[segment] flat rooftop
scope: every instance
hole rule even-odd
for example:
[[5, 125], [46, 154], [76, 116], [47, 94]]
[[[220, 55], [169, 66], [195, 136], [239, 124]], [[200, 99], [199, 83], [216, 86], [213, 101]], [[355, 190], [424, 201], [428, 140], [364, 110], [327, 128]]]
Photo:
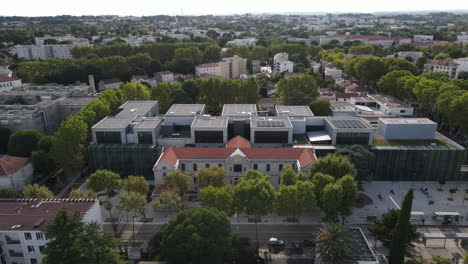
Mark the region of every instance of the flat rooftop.
[[313, 112], [311, 110], [308, 106], [294, 106], [278, 105], [275, 107], [278, 116], [299, 116], [303, 117], [310, 116], [308, 117], [314, 116]]
[[352, 101], [353, 100], [357, 102], [376, 102], [376, 100], [370, 97], [352, 97]]
[[324, 119], [329, 123], [332, 128], [339, 129], [373, 129], [371, 125], [368, 122], [361, 118], [353, 118], [333, 117], [328, 117]]
[[116, 115], [116, 117], [121, 116], [143, 116], [147, 114], [152, 108], [158, 105], [158, 102], [156, 101], [140, 100], [142, 101], [128, 101], [123, 104], [119, 107], [119, 109], [123, 109]]
[[228, 117], [212, 116], [197, 116], [194, 120], [192, 124], [192, 128], [226, 128], [228, 124]]
[[347, 102], [331, 102], [330, 105], [330, 109], [333, 111], [337, 111], [344, 112], [342, 111], [349, 112], [354, 112], [356, 111], [355, 106]]
[[88, 212], [98, 201], [93, 199], [58, 199], [54, 198], [48, 199], [27, 199], [0, 199], [0, 230], [7, 230], [11, 231], [18, 230], [44, 230], [49, 221], [51, 221], [55, 215], [60, 209], [65, 208], [71, 213], [77, 214], [81, 218], [85, 216]]
[[292, 124], [291, 123], [287, 117], [256, 117], [258, 118], [253, 118], [250, 120], [250, 124], [251, 128], [292, 128]]
[[59, 102], [60, 105], [85, 105], [89, 103], [89, 102], [98, 97], [88, 97], [82, 96], [84, 97], [68, 97], [61, 100]]
[[382, 118], [378, 119], [383, 123], [388, 124], [408, 124], [406, 125], [415, 124], [433, 124], [438, 125], [435, 122], [427, 118]]
[[139, 129], [137, 128], [144, 129], [150, 129], [155, 128], [163, 121], [159, 118], [155, 117], [150, 117], [152, 118], [142, 118], [140, 122], [135, 126], [135, 129]]
[[132, 122], [134, 118], [130, 116], [118, 116], [112, 117], [114, 116], [108, 116], [103, 119], [96, 124], [91, 128], [96, 129], [121, 129], [125, 128]]
[[204, 104], [173, 104], [170, 108], [166, 113], [165, 115], [168, 116], [188, 116], [186, 115], [192, 116], [199, 115], [203, 114], [205, 106]]
[[224, 104], [221, 116], [255, 116], [257, 115], [257, 111], [256, 104]]
[[410, 108], [412, 107], [408, 105], [399, 100], [392, 96], [379, 94], [370, 94], [367, 96], [378, 102], [379, 104], [384, 105], [390, 107], [403, 107]]

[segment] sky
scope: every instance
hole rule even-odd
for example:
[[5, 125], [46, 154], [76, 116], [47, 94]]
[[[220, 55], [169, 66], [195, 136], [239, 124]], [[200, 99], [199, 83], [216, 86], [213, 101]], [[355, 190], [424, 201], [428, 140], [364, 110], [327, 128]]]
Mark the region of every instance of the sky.
[[214, 15], [227, 14], [266, 13], [327, 12], [376, 12], [399, 11], [414, 11], [468, 9], [468, 0], [446, 0], [442, 1], [432, 0], [335, 0], [289, 0], [285, 1], [271, 0], [236, 0], [232, 1], [212, 0], [136, 0], [129, 1], [108, 0], [14, 0], [0, 6], [0, 16], [43, 16], [66, 15], [116, 15], [125, 16], [130, 15], [139, 16], [162, 15], [201, 15], [210, 14]]

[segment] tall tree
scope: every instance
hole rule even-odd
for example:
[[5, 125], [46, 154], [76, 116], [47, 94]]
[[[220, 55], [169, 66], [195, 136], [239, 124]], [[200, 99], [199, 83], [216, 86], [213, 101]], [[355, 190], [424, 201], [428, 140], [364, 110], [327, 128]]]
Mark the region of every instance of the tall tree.
[[234, 191], [230, 185], [226, 185], [217, 188], [211, 185], [209, 185], [199, 190], [199, 195], [201, 202], [202, 206], [207, 207], [212, 207], [222, 211], [229, 216], [233, 215], [234, 211]]
[[0, 154], [6, 153], [8, 148], [9, 139], [11, 134], [11, 132], [8, 128], [2, 127], [0, 129]]
[[347, 146], [341, 149], [336, 152], [337, 155], [342, 155], [347, 157], [356, 169], [357, 173], [355, 178], [360, 181], [371, 180], [373, 175], [375, 163], [375, 154], [366, 148], [361, 145], [350, 145], [352, 146]]
[[115, 190], [120, 188], [122, 183], [121, 179], [119, 175], [109, 170], [97, 170], [97, 171], [90, 175], [88, 181], [88, 188], [93, 191], [95, 192], [99, 192], [105, 190], [107, 191], [108, 196], [111, 196], [112, 192]]
[[293, 185], [297, 182], [296, 174], [293, 169], [292, 166], [287, 166], [281, 171], [280, 178], [281, 185], [287, 185], [285, 186]]
[[28, 129], [26, 130], [20, 130], [16, 132], [11, 135], [8, 144], [8, 154], [14, 156], [29, 157], [33, 151], [37, 149], [39, 140], [44, 136], [38, 131], [33, 129]]
[[329, 116], [331, 112], [330, 107], [330, 103], [328, 100], [324, 99], [316, 99], [310, 103], [310, 107], [315, 116]]
[[413, 189], [410, 188], [407, 192], [404, 198], [398, 220], [392, 240], [390, 249], [389, 264], [403, 264], [405, 255], [408, 238], [408, 234], [409, 230], [413, 199]]
[[162, 259], [171, 263], [178, 264], [183, 264], [187, 263], [200, 264], [223, 263], [224, 257], [229, 252], [231, 244], [231, 234], [230, 225], [224, 213], [213, 208], [199, 208], [182, 211], [173, 219], [165, 227], [162, 234], [160, 249], [160, 254]]
[[124, 190], [128, 192], [134, 192], [139, 193], [145, 196], [148, 194], [149, 189], [149, 185], [145, 178], [142, 176], [132, 176], [132, 175], [127, 177], [127, 179], [124, 179], [122, 185]]
[[316, 97], [320, 94], [317, 89], [317, 83], [313, 77], [309, 75], [305, 75], [300, 77], [293, 77], [281, 79], [278, 84], [278, 93], [282, 100], [286, 101], [293, 95], [295, 90], [296, 90], [311, 98], [311, 99]]
[[315, 197], [313, 191], [313, 187], [311, 183], [307, 182], [300, 181], [292, 185], [282, 185], [278, 191], [275, 195], [275, 207], [278, 215], [291, 216], [295, 219], [299, 216], [303, 215], [306, 212], [312, 212], [315, 204]]
[[226, 174], [224, 168], [219, 166], [216, 166], [208, 168], [203, 168], [199, 169], [195, 176], [197, 180], [197, 185], [199, 189], [201, 189], [207, 186], [220, 187], [221, 187], [226, 184]]
[[353, 176], [349, 175], [345, 175], [344, 177], [340, 178], [337, 182], [342, 188], [343, 192], [343, 196], [339, 207], [339, 212], [342, 217], [342, 224], [344, 224], [345, 220], [346, 217], [351, 215], [352, 213], [352, 209], [356, 200], [358, 196], [358, 189], [357, 185]]
[[356, 169], [347, 157], [339, 155], [328, 154], [327, 156], [318, 159], [312, 164], [309, 173], [312, 178], [318, 172], [325, 174], [330, 175], [338, 179], [345, 175], [349, 174], [356, 177]]
[[329, 222], [333, 222], [337, 220], [340, 214], [340, 210], [342, 202], [344, 197], [344, 193], [343, 189], [341, 185], [337, 183], [329, 184], [324, 188], [321, 198], [320, 199], [322, 212], [323, 210], [326, 216], [326, 217]]
[[185, 194], [188, 190], [190, 186], [189, 176], [185, 173], [178, 170], [170, 172], [164, 176], [164, 180], [165, 184], [177, 193], [181, 198], [183, 200]]

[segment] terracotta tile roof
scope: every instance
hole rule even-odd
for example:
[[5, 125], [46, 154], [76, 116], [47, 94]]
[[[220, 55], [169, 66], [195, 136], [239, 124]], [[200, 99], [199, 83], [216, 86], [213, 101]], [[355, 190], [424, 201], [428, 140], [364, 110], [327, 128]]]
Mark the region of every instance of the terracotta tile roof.
[[211, 63], [201, 64], [196, 66], [196, 67], [201, 68], [205, 68], [218, 67], [219, 65], [219, 63], [217, 62], [213, 62]]
[[29, 158], [23, 157], [19, 157], [7, 155], [6, 155], [0, 158], [0, 176], [7, 176], [13, 174], [22, 168], [29, 162]]
[[153, 195], [159, 195], [163, 192], [168, 191], [166, 190], [170, 190], [170, 189], [167, 185], [163, 184], [160, 184], [156, 186], [153, 191]]
[[[317, 159], [311, 148], [270, 148], [232, 147], [227, 146], [226, 148], [210, 148], [174, 147], [165, 149], [159, 160], [158, 160], [156, 164], [165, 161], [172, 165], [176, 164], [178, 159], [227, 159], [232, 153], [238, 149], [244, 153], [248, 159], [264, 159], [269, 160], [273, 159], [284, 160], [299, 160], [302, 167]], [[230, 143], [234, 144], [236, 143], [232, 142]]]
[[247, 140], [244, 138], [240, 136], [236, 136], [227, 142], [226, 147], [229, 148], [249, 148], [251, 147], [251, 143]]
[[56, 212], [65, 207], [71, 213], [84, 217], [87, 213], [98, 201], [94, 199], [59, 199], [53, 198], [51, 199], [0, 199], [0, 230], [43, 230], [49, 221], [52, 220]]
[[11, 81], [18, 80], [18, 79], [14, 77], [0, 76], [0, 82], [6, 82]]

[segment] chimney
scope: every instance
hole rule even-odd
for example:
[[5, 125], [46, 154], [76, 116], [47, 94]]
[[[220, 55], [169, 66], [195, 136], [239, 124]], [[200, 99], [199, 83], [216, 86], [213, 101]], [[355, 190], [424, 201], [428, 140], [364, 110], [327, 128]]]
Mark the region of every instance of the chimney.
[[89, 88], [89, 92], [92, 93], [96, 93], [95, 85], [94, 76], [95, 75], [88, 75]]

